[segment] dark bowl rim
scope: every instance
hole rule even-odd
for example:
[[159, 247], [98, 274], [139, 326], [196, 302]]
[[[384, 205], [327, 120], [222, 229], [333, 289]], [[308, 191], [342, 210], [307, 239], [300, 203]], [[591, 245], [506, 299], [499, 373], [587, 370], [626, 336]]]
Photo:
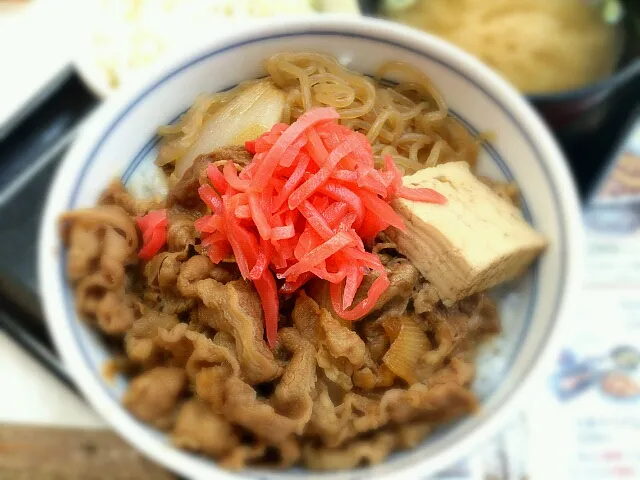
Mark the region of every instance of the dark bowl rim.
[[555, 103], [576, 100], [592, 95], [598, 92], [614, 89], [630, 80], [636, 75], [640, 74], [640, 56], [629, 62], [627, 65], [613, 74], [599, 81], [580, 88], [553, 93], [525, 94], [528, 99], [534, 103], [538, 104], [547, 103]]

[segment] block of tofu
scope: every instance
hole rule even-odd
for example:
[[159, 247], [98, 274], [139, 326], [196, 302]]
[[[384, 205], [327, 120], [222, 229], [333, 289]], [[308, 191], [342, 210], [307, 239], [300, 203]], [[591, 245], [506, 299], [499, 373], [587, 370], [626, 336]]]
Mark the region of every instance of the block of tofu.
[[403, 179], [404, 185], [410, 187], [432, 188], [447, 198], [447, 204], [439, 205], [400, 199], [394, 200], [392, 206], [402, 216], [406, 226], [406, 233], [390, 227], [388, 234], [397, 244], [399, 249], [434, 287], [445, 304], [450, 305], [456, 301], [477, 292], [485, 290], [521, 275], [545, 248], [548, 242], [526, 222], [518, 209], [495, 193], [486, 185], [476, 178], [466, 162], [452, 162], [422, 170]]

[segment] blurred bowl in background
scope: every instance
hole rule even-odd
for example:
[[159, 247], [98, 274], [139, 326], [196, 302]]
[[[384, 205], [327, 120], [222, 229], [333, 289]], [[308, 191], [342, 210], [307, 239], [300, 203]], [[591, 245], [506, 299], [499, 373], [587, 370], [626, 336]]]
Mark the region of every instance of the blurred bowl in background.
[[[455, 6], [443, 0], [438, 5], [427, 3], [434, 0], [360, 0], [362, 12], [367, 15], [380, 16], [390, 15], [417, 28], [440, 28], [448, 40], [464, 48], [486, 53], [498, 65], [504, 66], [511, 74], [513, 83], [520, 82], [531, 86], [542, 83], [531, 79], [531, 71], [528, 76], [511, 62], [522, 61], [520, 54], [532, 55], [538, 46], [530, 47], [532, 38], [540, 34], [540, 42], [547, 44], [539, 50], [539, 55], [550, 55], [540, 60], [540, 66], [544, 66], [546, 61], [558, 68], [562, 68], [562, 64], [554, 65], [561, 59], [569, 60], [573, 54], [570, 47], [562, 55], [556, 56], [544, 49], [557, 48], [559, 39], [549, 39], [549, 35], [562, 33], [564, 22], [572, 17], [567, 12], [574, 8], [594, 9], [594, 13], [584, 13], [580, 27], [585, 31], [591, 31], [585, 27], [599, 19], [601, 24], [609, 30], [610, 41], [600, 44], [594, 39], [585, 40], [583, 47], [604, 44], [613, 46], [612, 52], [593, 52], [593, 61], [606, 63], [612, 73], [605, 76], [596, 76], [594, 81], [579, 88], [535, 94], [524, 93], [546, 120], [548, 124], [563, 141], [596, 133], [610, 118], [610, 114], [620, 102], [640, 100], [634, 80], [640, 80], [640, 2], [619, 0], [595, 0], [581, 3], [575, 0], [564, 5], [562, 0], [540, 2], [539, 12], [526, 2], [495, 0], [467, 4], [468, 9], [473, 7], [473, 22], [455, 9], [464, 7], [464, 2], [457, 2]], [[589, 67], [590, 52], [576, 51], [576, 55], [582, 57], [583, 67]], [[427, 13], [437, 18], [422, 20], [415, 16]], [[551, 15], [563, 9], [563, 18], [553, 19]], [[522, 35], [514, 43], [513, 33], [522, 31]], [[528, 24], [527, 17], [536, 22], [535, 26]], [[449, 18], [457, 11], [461, 18]], [[581, 37], [566, 37], [575, 42]], [[546, 78], [549, 73], [541, 71], [541, 76]], [[493, 22], [493, 29], [487, 26], [486, 22]], [[563, 28], [578, 28], [577, 24]]]
[[625, 21], [621, 26], [622, 47], [617, 68], [611, 76], [583, 88], [570, 91], [536, 95], [527, 95], [530, 100], [557, 134], [563, 137], [573, 137], [591, 134], [600, 129], [607, 121], [610, 113], [620, 101], [636, 102], [640, 100], [640, 93], [637, 89], [636, 80], [640, 79], [640, 33], [630, 21]]
[[68, 6], [71, 17], [84, 19], [73, 26], [76, 47], [73, 56], [74, 66], [83, 80], [98, 97], [107, 98], [124, 84], [144, 75], [156, 63], [168, 55], [205, 41], [213, 34], [223, 35], [260, 19], [272, 18], [275, 23], [280, 18], [305, 15], [336, 14], [360, 15], [358, 0], [173, 0], [169, 2], [159, 2], [155, 0], [72, 0]]

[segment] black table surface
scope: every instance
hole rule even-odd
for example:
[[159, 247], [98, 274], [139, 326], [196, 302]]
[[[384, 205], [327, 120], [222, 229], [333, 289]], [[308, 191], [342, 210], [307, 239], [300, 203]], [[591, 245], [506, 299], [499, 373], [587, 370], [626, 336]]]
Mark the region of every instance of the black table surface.
[[[56, 168], [73, 139], [80, 125], [99, 104], [99, 100], [87, 90], [76, 75], [72, 74], [45, 102], [18, 125], [0, 143], [0, 247], [4, 253], [0, 258], [0, 325], [34, 355], [63, 380], [68, 381], [54, 354], [40, 307], [36, 270], [38, 229], [46, 195]], [[618, 105], [604, 128], [591, 138], [566, 138], [560, 140], [568, 158], [582, 196], [586, 198], [609, 162], [636, 102], [628, 101]]]

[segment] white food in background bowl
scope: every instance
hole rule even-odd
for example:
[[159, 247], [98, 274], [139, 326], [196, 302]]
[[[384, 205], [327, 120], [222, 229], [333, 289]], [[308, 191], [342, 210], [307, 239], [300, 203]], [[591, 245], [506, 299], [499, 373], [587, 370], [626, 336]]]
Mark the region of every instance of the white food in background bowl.
[[481, 352], [476, 362], [479, 372], [473, 388], [483, 402], [480, 411], [440, 430], [414, 449], [394, 454], [382, 464], [355, 470], [321, 473], [302, 470], [272, 471], [248, 469], [240, 475], [268, 480], [309, 479], [344, 480], [424, 478], [459, 459], [491, 437], [525, 402], [536, 385], [535, 379], [554, 359], [560, 325], [570, 314], [579, 282], [579, 265], [582, 258], [582, 229], [577, 195], [565, 161], [551, 135], [529, 104], [508, 84], [470, 55], [436, 38], [382, 20], [321, 17], [288, 19], [269, 24], [265, 22], [219, 36], [154, 68], [147, 77], [125, 87], [99, 110], [59, 169], [51, 191], [42, 224], [39, 251], [39, 271], [43, 305], [56, 346], [84, 396], [118, 433], [155, 461], [190, 479], [232, 479], [238, 476], [218, 467], [213, 460], [185, 452], [172, 445], [168, 436], [138, 421], [120, 403], [128, 380], [120, 375], [113, 384], [101, 376], [103, 365], [112, 354], [97, 334], [76, 315], [72, 292], [65, 275], [65, 253], [59, 237], [58, 218], [64, 211], [94, 205], [114, 175], [122, 175], [127, 186], [137, 183], [143, 191], [148, 178], [153, 180], [156, 128], [173, 120], [188, 108], [200, 93], [214, 92], [265, 74], [263, 63], [268, 56], [285, 51], [317, 51], [335, 56], [353, 70], [370, 74], [388, 60], [406, 62], [427, 73], [446, 100], [452, 112], [474, 130], [495, 132], [495, 140], [484, 146], [478, 163], [480, 175], [517, 182], [522, 191], [523, 213], [532, 226], [549, 240], [549, 247], [538, 263], [520, 280], [497, 293], [504, 331]]
[[358, 0], [77, 0], [73, 10], [74, 18], [83, 20], [73, 27], [78, 30], [74, 63], [82, 78], [97, 95], [105, 97], [111, 94], [120, 86], [143, 74], [163, 56], [231, 30], [247, 23], [266, 17], [281, 17], [333, 13], [359, 14]]

